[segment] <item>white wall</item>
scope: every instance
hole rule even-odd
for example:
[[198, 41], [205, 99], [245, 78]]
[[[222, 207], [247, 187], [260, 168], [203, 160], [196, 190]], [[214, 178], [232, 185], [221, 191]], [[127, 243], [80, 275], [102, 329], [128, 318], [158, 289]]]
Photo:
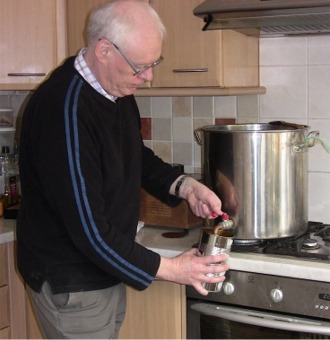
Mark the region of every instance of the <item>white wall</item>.
[[[267, 88], [267, 93], [260, 96], [260, 109], [259, 114], [261, 122], [267, 122], [271, 120], [283, 120], [306, 124], [313, 130], [319, 130], [321, 139], [330, 146], [330, 35], [308, 36], [273, 38], [262, 38], [260, 44], [261, 84]], [[309, 220], [319, 221], [330, 223], [330, 154], [325, 151], [321, 145], [317, 145], [309, 150]]]

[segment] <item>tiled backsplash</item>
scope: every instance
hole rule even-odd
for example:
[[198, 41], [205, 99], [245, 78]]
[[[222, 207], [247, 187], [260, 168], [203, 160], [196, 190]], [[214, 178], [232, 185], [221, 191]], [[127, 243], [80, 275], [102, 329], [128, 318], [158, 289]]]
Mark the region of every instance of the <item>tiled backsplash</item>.
[[137, 97], [137, 101], [140, 111], [142, 119], [143, 133], [145, 144], [152, 148], [154, 152], [167, 161], [171, 163], [180, 163], [184, 164], [186, 172], [190, 172], [201, 173], [201, 148], [195, 139], [194, 134], [194, 130], [202, 126], [215, 124], [231, 124], [236, 121], [243, 122], [258, 122], [259, 100], [257, 95], [251, 96], [195, 97]]
[[[321, 139], [330, 145], [330, 35], [321, 36], [273, 38], [262, 38], [260, 44], [261, 85], [267, 87], [267, 93], [263, 95], [257, 95], [210, 97], [137, 97], [142, 119], [142, 131], [146, 145], [150, 146], [160, 157], [171, 163], [184, 163], [186, 172], [201, 172], [201, 148], [195, 140], [193, 131], [198, 127], [218, 123], [220, 119], [225, 119], [222, 123], [231, 123], [235, 121], [242, 123], [257, 122], [267, 122], [273, 120], [283, 120], [310, 125], [312, 130], [319, 130]], [[309, 150], [309, 219], [330, 223], [330, 155], [319, 144]], [[14, 92], [0, 92], [0, 107], [6, 107], [10, 104], [14, 108], [17, 130], [16, 134], [19, 135], [20, 121], [22, 109], [29, 93], [20, 91]]]

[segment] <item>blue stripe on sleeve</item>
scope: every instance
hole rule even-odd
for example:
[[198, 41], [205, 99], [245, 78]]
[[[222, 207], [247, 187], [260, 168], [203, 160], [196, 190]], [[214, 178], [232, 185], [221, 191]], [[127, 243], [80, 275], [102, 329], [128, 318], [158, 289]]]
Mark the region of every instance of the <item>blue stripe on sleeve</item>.
[[[85, 233], [92, 246], [99, 255], [107, 262], [126, 275], [146, 286], [154, 279], [152, 276], [133, 265], [128, 262], [112, 249], [107, 244], [102, 238], [96, 226], [90, 207], [86, 191], [85, 181], [81, 170], [80, 161], [80, 157], [79, 140], [77, 118], [77, 103], [83, 81], [79, 80], [77, 76], [75, 76], [68, 90], [65, 103], [65, 130], [70, 172], [77, 206], [83, 227]], [[128, 269], [146, 278], [146, 281], [127, 270]], [[83, 207], [86, 211], [88, 216], [85, 216]], [[119, 264], [112, 259], [111, 257], [117, 260]], [[72, 133], [73, 135], [73, 146], [72, 144]], [[73, 97], [73, 104], [71, 102]]]

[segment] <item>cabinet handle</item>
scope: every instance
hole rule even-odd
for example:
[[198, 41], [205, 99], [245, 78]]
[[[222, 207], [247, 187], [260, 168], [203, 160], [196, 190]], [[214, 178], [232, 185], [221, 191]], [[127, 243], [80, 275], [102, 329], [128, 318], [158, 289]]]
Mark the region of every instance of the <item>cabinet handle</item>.
[[17, 77], [15, 76], [23, 77], [38, 76], [46, 76], [46, 74], [44, 73], [9, 73], [6, 75], [12, 77], [10, 76]]
[[172, 71], [175, 73], [182, 73], [199, 72], [208, 72], [208, 68], [196, 68], [192, 69], [173, 69]]

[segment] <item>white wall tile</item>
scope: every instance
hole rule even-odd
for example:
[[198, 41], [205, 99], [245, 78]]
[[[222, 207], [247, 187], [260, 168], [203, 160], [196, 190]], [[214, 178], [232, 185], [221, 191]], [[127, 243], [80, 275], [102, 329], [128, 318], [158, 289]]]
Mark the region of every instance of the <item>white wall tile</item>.
[[214, 108], [213, 97], [209, 97], [205, 96], [207, 97], [193, 97], [193, 116], [196, 117], [213, 117]]
[[307, 41], [307, 37], [280, 37], [276, 38], [260, 38], [260, 65], [263, 66], [286, 65], [307, 65], [307, 55], [308, 48]]
[[237, 99], [237, 115], [239, 118], [242, 123], [243, 119], [251, 121], [258, 121], [259, 117], [259, 96], [255, 95], [244, 95], [242, 96], [238, 96]]
[[151, 111], [152, 113], [151, 106], [151, 98], [149, 97], [136, 97], [136, 101], [139, 108], [140, 113], [141, 117], [151, 117]]
[[214, 97], [214, 117], [217, 118], [236, 118], [237, 113], [237, 109], [236, 96], [221, 96], [217, 97]]
[[323, 35], [321, 36], [312, 36], [308, 38], [308, 52], [309, 64], [311, 65], [315, 64], [320, 65], [329, 65], [330, 63], [330, 35]]
[[181, 117], [173, 117], [173, 141], [176, 142], [187, 142], [192, 143], [193, 141], [193, 125], [192, 120], [191, 118]]
[[172, 143], [168, 142], [154, 141], [153, 143], [153, 147], [154, 153], [164, 160], [165, 162], [172, 163]]
[[192, 105], [192, 97], [173, 97], [173, 116], [176, 117], [192, 117], [192, 110], [193, 112]]
[[267, 88], [267, 93], [260, 96], [260, 118], [270, 117], [287, 118], [307, 118], [307, 66], [275, 66], [271, 67], [261, 67], [261, 84]]
[[309, 71], [309, 118], [330, 118], [330, 65], [328, 66], [310, 66]]
[[153, 149], [153, 141], [149, 140], [145, 140], [143, 141], [145, 146], [150, 147], [148, 148]]
[[309, 173], [309, 193], [308, 197], [309, 201], [308, 208], [308, 216], [309, 220], [316, 221], [320, 221], [324, 223], [330, 223], [330, 196], [329, 192], [330, 186], [330, 173]]
[[151, 99], [152, 117], [158, 117], [162, 118], [171, 117], [172, 115], [172, 97], [152, 97]]
[[[324, 149], [320, 143], [317, 143], [315, 146], [310, 148], [308, 152], [309, 152], [309, 170], [317, 172], [330, 172], [330, 154]], [[319, 131], [320, 135], [319, 136], [320, 140], [330, 146], [330, 119], [328, 120], [310, 120], [309, 123], [310, 127], [310, 131]], [[330, 187], [329, 190], [330, 193]]]
[[185, 172], [191, 172], [193, 160], [193, 147], [192, 143], [173, 142], [173, 162], [183, 164], [185, 167]]
[[152, 121], [152, 136], [154, 140], [161, 141], [171, 141], [172, 139], [172, 132], [171, 119], [169, 118], [153, 118]]
[[[194, 143], [194, 168], [199, 168], [199, 170], [202, 166], [201, 161], [201, 156], [202, 148], [200, 144], [198, 143]], [[200, 171], [199, 172], [200, 174]]]

